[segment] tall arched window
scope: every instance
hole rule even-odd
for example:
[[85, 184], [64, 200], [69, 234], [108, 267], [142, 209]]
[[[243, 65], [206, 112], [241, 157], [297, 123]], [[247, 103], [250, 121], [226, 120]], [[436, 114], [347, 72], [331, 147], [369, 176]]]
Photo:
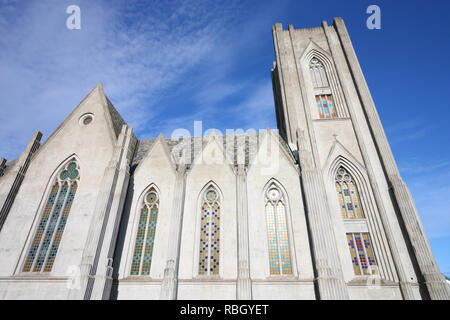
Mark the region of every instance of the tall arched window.
[[219, 274], [220, 242], [220, 223], [221, 199], [218, 190], [211, 184], [206, 188], [201, 197], [201, 218], [200, 237], [199, 260], [199, 275], [215, 275]]
[[155, 188], [151, 187], [148, 192], [144, 195], [140, 209], [140, 212], [136, 238], [130, 275], [149, 275], [152, 259], [152, 254], [154, 246], [156, 227], [159, 209], [159, 197]]
[[337, 116], [336, 110], [325, 68], [323, 64], [320, 60], [315, 57], [313, 57], [310, 62], [309, 68], [312, 82], [315, 93], [315, 98], [318, 110], [319, 116], [321, 119], [325, 119], [336, 118]]
[[292, 266], [290, 252], [288, 231], [286, 213], [286, 206], [284, 197], [281, 189], [273, 182], [265, 192], [265, 211], [267, 228], [269, 256], [270, 274], [275, 275], [288, 275], [292, 274]]
[[71, 159], [67, 164], [60, 169], [53, 181], [41, 218], [23, 268], [23, 272], [51, 272], [59, 246], [71, 208], [80, 179], [79, 171], [79, 167], [75, 159]]
[[327, 87], [329, 87], [328, 80], [325, 69], [321, 61], [314, 57], [314, 58], [311, 59], [309, 69], [310, 67], [310, 73], [314, 88]]
[[346, 224], [346, 230], [351, 232], [346, 233], [347, 244], [349, 249], [353, 268], [355, 276], [376, 274], [376, 261], [369, 232], [361, 232], [361, 226], [353, 230], [354, 226], [349, 219], [364, 219], [363, 227], [365, 231], [368, 231], [358, 190], [356, 183], [353, 177], [344, 167], [340, 167], [337, 171], [335, 177], [335, 185], [340, 207], [341, 214]]
[[352, 177], [347, 170], [342, 167], [338, 169], [336, 174], [335, 181], [336, 190], [337, 192], [341, 210], [342, 218], [347, 219], [364, 218], [364, 217], [360, 203], [359, 194], [355, 183]]

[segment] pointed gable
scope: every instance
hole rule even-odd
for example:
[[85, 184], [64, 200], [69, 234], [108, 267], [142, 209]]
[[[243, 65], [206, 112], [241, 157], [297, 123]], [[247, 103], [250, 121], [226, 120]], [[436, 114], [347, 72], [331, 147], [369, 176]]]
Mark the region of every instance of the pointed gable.
[[100, 118], [104, 118], [106, 122], [106, 126], [110, 134], [112, 141], [115, 142], [122, 129], [122, 125], [126, 123], [106, 96], [104, 92], [102, 83], [98, 83], [64, 120], [46, 140], [38, 151], [39, 154], [45, 147], [63, 128], [78, 125], [79, 118], [85, 114], [94, 113], [95, 121]]
[[207, 137], [207, 142], [203, 144], [201, 150], [195, 157], [193, 162], [192, 167], [193, 168], [198, 165], [226, 165], [232, 170], [233, 163], [233, 159], [228, 155], [226, 151], [226, 147], [223, 140], [225, 136], [219, 136], [218, 137], [214, 130], [208, 138]]
[[297, 171], [295, 164], [296, 161], [289, 147], [279, 134], [272, 132], [268, 127], [260, 138], [256, 155], [251, 160], [249, 166], [249, 171], [257, 167], [260, 169], [262, 174], [272, 175], [279, 171], [281, 167], [288, 165]]
[[165, 138], [161, 133], [157, 139], [149, 140], [144, 140], [140, 142], [139, 148], [137, 152], [137, 157], [135, 157], [134, 162], [135, 168], [134, 175], [138, 175], [142, 168], [149, 168], [150, 162], [160, 168], [170, 168], [172, 173], [175, 173], [176, 164]]

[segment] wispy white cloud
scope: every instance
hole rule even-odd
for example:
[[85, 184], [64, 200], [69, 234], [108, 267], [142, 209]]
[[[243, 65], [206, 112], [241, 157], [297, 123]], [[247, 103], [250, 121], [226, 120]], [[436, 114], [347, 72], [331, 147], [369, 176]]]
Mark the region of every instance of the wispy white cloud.
[[386, 130], [387, 136], [388, 134], [390, 144], [393, 145], [404, 143], [406, 143], [409, 141], [416, 141], [427, 136], [431, 132], [436, 129], [436, 127], [422, 119], [410, 118], [409, 119], [401, 121], [387, 128]]
[[[402, 162], [401, 165], [400, 170], [404, 173], [411, 175], [416, 175], [430, 173], [437, 173], [448, 170], [450, 170], [450, 161], [444, 160], [438, 162], [437, 163], [435, 159], [433, 162], [426, 163], [417, 161], [413, 159], [413, 160], [406, 162]], [[439, 172], [435, 171], [439, 170]]]
[[429, 238], [443, 238], [450, 237], [450, 216], [449, 212], [450, 204], [450, 186], [448, 182], [450, 179], [450, 160], [436, 158], [426, 161], [415, 159], [411, 159], [399, 162], [399, 168], [412, 193], [417, 208], [425, 229]]
[[268, 80], [263, 82], [257, 82], [250, 92], [252, 93], [231, 111], [233, 113], [240, 117], [245, 126], [253, 128], [257, 130], [276, 126], [273, 95], [271, 82]]
[[206, 1], [155, 1], [144, 4], [138, 1], [109, 2], [105, 1], [80, 1], [82, 22], [80, 30], [67, 30], [64, 22], [68, 16], [64, 11], [71, 1], [31, 1], [23, 3], [1, 2], [0, 23], [3, 27], [0, 31], [0, 70], [0, 94], [3, 98], [0, 115], [1, 154], [10, 158], [18, 155], [34, 130], [38, 129], [48, 136], [98, 81], [102, 81], [108, 96], [130, 125], [145, 135], [154, 119], [167, 111], [160, 101], [169, 94], [176, 94], [184, 75], [195, 70], [196, 65], [214, 55], [214, 61], [224, 61], [231, 51], [224, 49], [223, 58], [217, 48], [223, 40], [226, 28], [237, 20], [233, 13], [240, 9], [240, 2], [213, 3]]

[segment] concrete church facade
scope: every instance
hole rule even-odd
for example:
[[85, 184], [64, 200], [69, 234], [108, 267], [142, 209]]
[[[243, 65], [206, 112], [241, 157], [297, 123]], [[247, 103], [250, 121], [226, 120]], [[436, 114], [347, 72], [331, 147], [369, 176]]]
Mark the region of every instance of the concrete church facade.
[[409, 191], [401, 178], [342, 18], [335, 18], [333, 25], [314, 28], [283, 30], [280, 23], [272, 27], [276, 60], [271, 70], [278, 131], [224, 135], [213, 134], [203, 137], [176, 137], [139, 140], [105, 95], [101, 84], [97, 85], [41, 146], [41, 132], [36, 132], [19, 159], [0, 162], [0, 299], [450, 299], [450, 290], [438, 268]]

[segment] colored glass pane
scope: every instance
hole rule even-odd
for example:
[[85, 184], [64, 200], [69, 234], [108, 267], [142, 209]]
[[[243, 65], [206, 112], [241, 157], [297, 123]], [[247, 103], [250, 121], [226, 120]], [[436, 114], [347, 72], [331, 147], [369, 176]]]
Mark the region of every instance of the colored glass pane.
[[220, 201], [217, 190], [215, 190], [214, 186], [210, 185], [203, 194], [202, 198], [200, 230], [199, 264], [199, 270], [198, 268], [199, 275], [215, 275], [219, 274], [220, 250]]
[[52, 270], [71, 208], [74, 200], [78, 184], [79, 175], [76, 162], [71, 162], [65, 167], [63, 167], [54, 180], [53, 185], [49, 193], [45, 206], [23, 267], [23, 272], [49, 272]]
[[347, 170], [341, 167], [338, 171], [336, 175], [336, 180], [335, 184], [340, 208], [343, 219], [353, 219], [357, 218], [359, 219], [364, 218], [363, 209], [362, 209], [357, 187], [351, 175], [347, 171]]
[[373, 250], [371, 243], [369, 233], [348, 233], [346, 235], [351, 257], [354, 271], [355, 275], [371, 275], [376, 274], [376, 262]]
[[337, 116], [333, 100], [331, 95], [317, 95], [315, 96], [318, 110], [319, 116], [322, 119], [327, 119], [336, 118]]
[[356, 251], [355, 242], [352, 234], [346, 234], [347, 238], [348, 246], [349, 248], [352, 261], [352, 263], [355, 275], [361, 275], [361, 272], [359, 262]]
[[286, 208], [281, 190], [274, 184], [272, 184], [266, 194], [266, 202], [265, 209], [269, 259], [270, 274], [275, 275], [281, 275], [292, 274], [292, 265], [290, 253], [288, 229], [286, 214]]
[[156, 190], [152, 187], [144, 197], [140, 211], [135, 242], [132, 262], [130, 274], [133, 275], [150, 275], [153, 251], [155, 240], [157, 221], [159, 210], [159, 199]]

